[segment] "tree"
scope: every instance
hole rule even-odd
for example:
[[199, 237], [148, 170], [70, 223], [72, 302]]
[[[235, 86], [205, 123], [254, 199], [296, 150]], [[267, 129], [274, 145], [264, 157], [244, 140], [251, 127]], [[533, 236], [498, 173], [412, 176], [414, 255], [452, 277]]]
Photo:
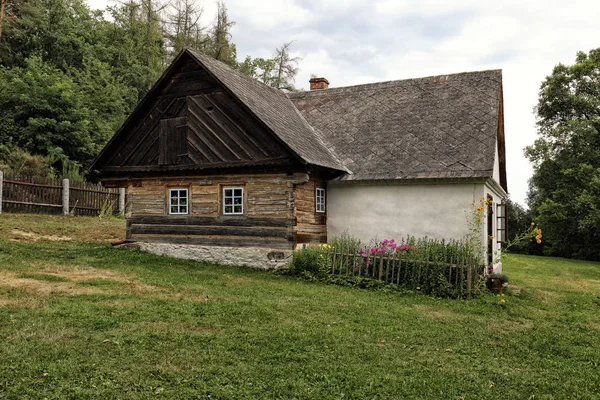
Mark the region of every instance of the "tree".
[[248, 55], [244, 61], [238, 64], [238, 68], [241, 72], [270, 86], [273, 86], [274, 81], [273, 72], [277, 64], [275, 59], [253, 58]]
[[248, 55], [243, 62], [238, 64], [238, 69], [247, 75], [277, 89], [292, 91], [297, 90], [294, 86], [295, 77], [298, 71], [297, 65], [300, 58], [296, 57], [292, 58], [289, 52], [292, 42], [289, 42], [276, 49], [273, 58], [268, 59], [260, 58], [253, 58]]
[[196, 5], [194, 0], [177, 0], [173, 5], [167, 21], [166, 27], [168, 42], [168, 53], [170, 59], [174, 58], [183, 48], [192, 48], [203, 53], [205, 52], [209, 40], [208, 36], [204, 33], [204, 29], [200, 24], [200, 19], [204, 10]]
[[552, 255], [587, 259], [600, 261], [600, 176], [600, 49], [595, 49], [586, 54], [579, 51], [574, 65], [558, 64], [541, 85], [537, 110], [538, 137], [533, 146], [526, 148], [526, 155], [534, 163], [534, 174], [530, 182], [529, 205], [538, 224], [544, 229], [545, 253]]
[[291, 57], [289, 53], [292, 42], [288, 42], [276, 49], [274, 60], [276, 65], [273, 74], [273, 81], [271, 85], [272, 86], [279, 89], [283, 89], [292, 91], [296, 90], [294, 86], [295, 78], [298, 71], [297, 65], [300, 59], [299, 57]]
[[227, 9], [223, 2], [219, 2], [218, 5], [216, 21], [211, 31], [210, 38], [210, 46], [207, 54], [216, 59], [230, 65], [235, 68], [237, 65], [237, 53], [235, 44], [231, 43], [232, 36], [230, 32], [231, 28], [235, 25], [235, 22], [229, 19]]
[[97, 30], [97, 37], [99, 44], [95, 46], [94, 56], [111, 66], [115, 74], [123, 77], [128, 86], [133, 86], [138, 92], [138, 100], [144, 96], [161, 74], [164, 68], [165, 52], [163, 30], [158, 13], [165, 6], [157, 6], [153, 0], [130, 0], [118, 6], [109, 8], [112, 18], [112, 23], [104, 21]]

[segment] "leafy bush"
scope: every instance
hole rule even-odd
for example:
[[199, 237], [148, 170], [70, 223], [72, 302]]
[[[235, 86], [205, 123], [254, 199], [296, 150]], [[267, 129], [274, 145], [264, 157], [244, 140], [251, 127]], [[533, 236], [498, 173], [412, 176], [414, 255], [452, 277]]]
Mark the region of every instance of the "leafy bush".
[[290, 267], [290, 273], [295, 275], [326, 276], [331, 273], [331, 261], [327, 251], [332, 247], [328, 245], [313, 245], [294, 251]]
[[350, 253], [358, 253], [363, 247], [361, 240], [357, 238], [352, 236], [349, 233], [345, 232], [338, 236], [334, 237], [329, 240], [329, 245], [339, 251]]

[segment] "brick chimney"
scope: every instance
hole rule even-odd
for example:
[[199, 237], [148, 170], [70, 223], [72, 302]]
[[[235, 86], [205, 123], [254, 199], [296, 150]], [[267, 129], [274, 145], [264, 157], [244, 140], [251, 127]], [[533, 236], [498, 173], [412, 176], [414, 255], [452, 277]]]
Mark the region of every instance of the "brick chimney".
[[322, 77], [318, 78], [312, 78], [309, 80], [310, 86], [310, 90], [313, 91], [313, 90], [326, 89], [329, 87], [329, 82], [326, 78]]

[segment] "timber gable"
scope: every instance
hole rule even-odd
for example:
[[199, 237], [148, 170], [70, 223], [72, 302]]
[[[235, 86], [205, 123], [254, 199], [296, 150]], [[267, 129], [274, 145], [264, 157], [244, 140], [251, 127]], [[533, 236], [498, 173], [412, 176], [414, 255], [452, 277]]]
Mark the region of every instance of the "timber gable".
[[242, 167], [300, 165], [301, 161], [287, 146], [216, 80], [193, 58], [183, 53], [132, 114], [136, 116], [128, 120], [94, 163], [107, 179], [124, 173], [202, 170]]

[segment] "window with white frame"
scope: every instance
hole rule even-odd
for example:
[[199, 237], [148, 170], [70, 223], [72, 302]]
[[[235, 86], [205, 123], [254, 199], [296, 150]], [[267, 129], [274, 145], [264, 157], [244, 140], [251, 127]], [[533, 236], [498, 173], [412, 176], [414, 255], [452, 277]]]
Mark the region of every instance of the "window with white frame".
[[506, 204], [497, 204], [497, 241], [501, 243], [506, 242], [507, 238], [507, 230], [506, 221], [507, 223]]
[[244, 215], [244, 187], [223, 187], [222, 200], [223, 201], [222, 208], [224, 215]]
[[316, 212], [321, 213], [325, 213], [326, 207], [325, 196], [326, 194], [325, 189], [321, 188], [317, 188], [316, 191], [316, 199], [315, 197], [316, 205]]
[[188, 188], [173, 188], [169, 190], [169, 214], [179, 215], [182, 214], [188, 214]]

